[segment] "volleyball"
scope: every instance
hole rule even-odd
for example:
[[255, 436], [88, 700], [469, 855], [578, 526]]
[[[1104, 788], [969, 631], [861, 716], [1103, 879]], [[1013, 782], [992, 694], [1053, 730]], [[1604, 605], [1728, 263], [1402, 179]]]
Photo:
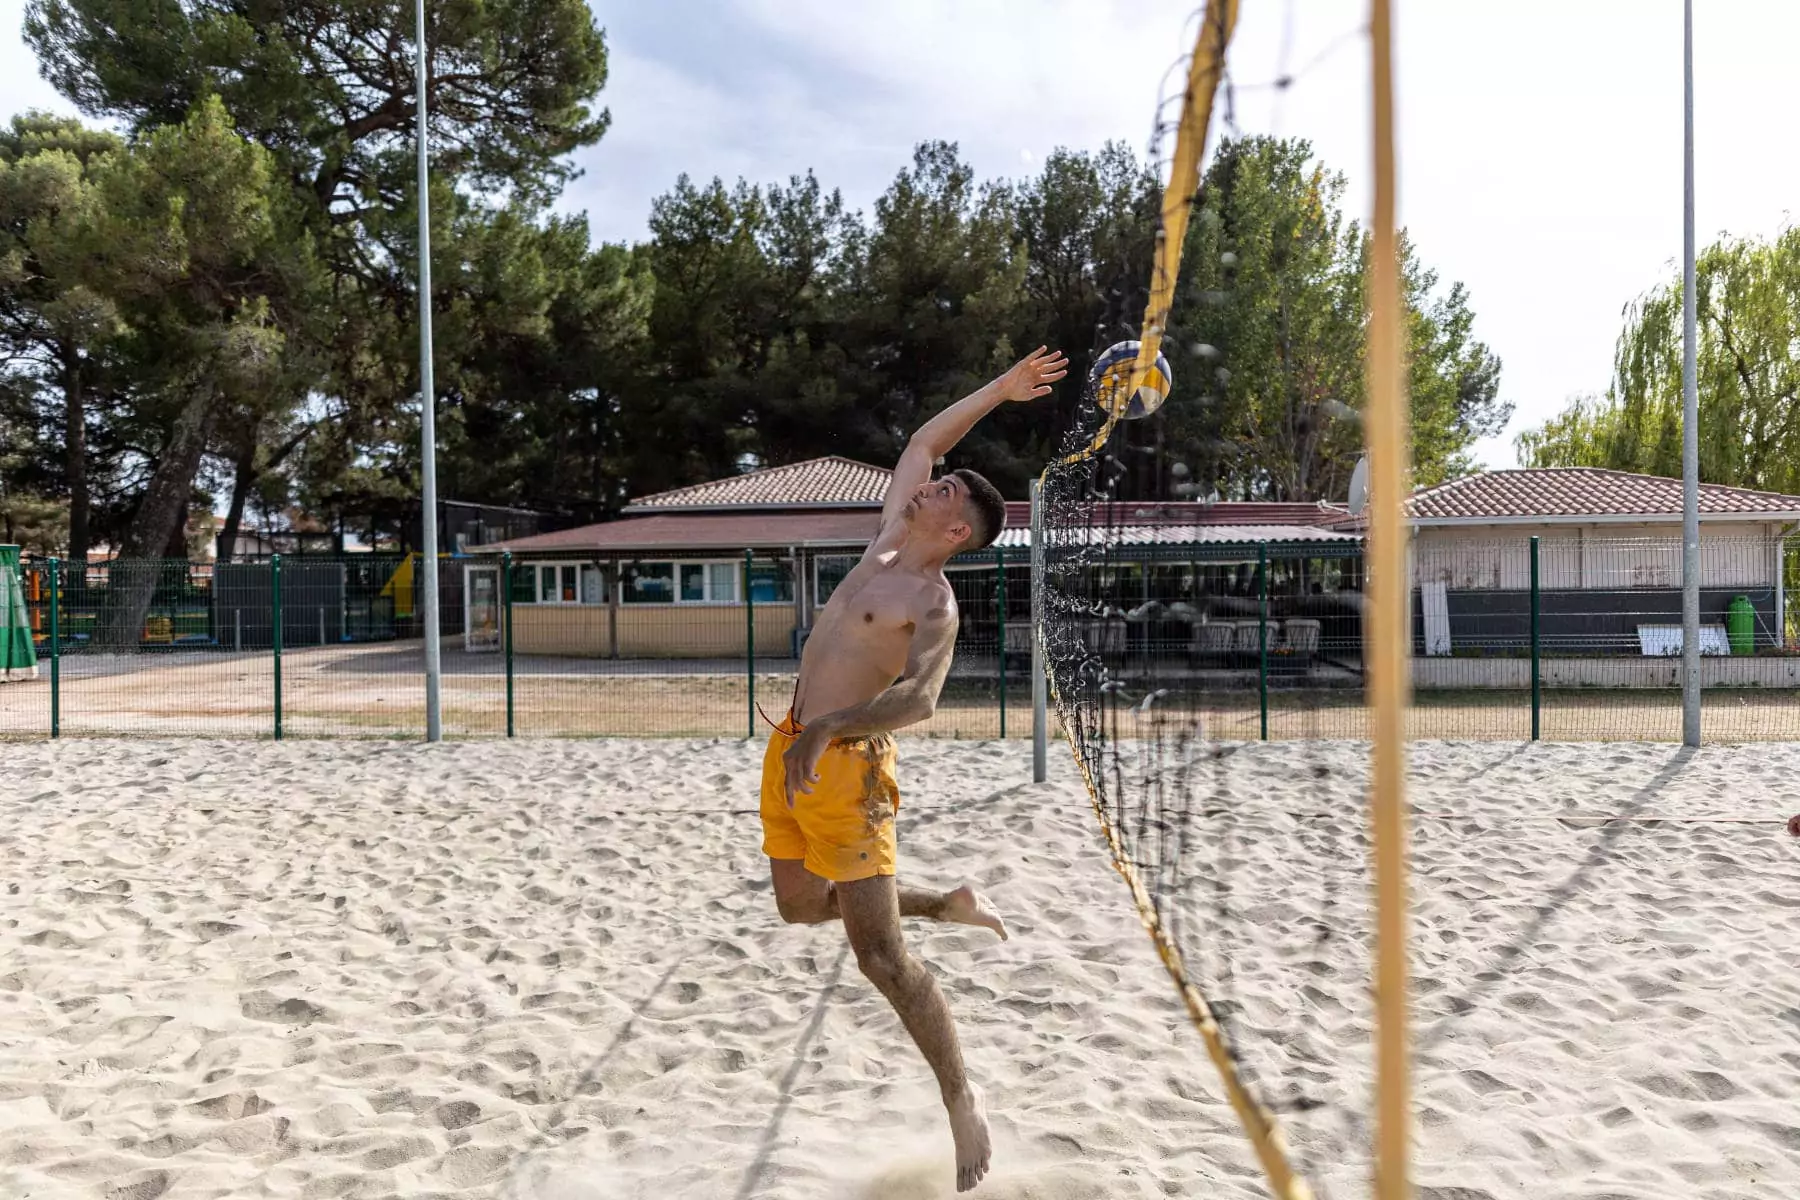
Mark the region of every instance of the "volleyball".
[[1131, 339], [1114, 344], [1096, 359], [1089, 376], [1095, 402], [1102, 410], [1126, 420], [1140, 419], [1154, 413], [1166, 399], [1172, 386], [1172, 373], [1166, 357], [1159, 352], [1153, 364], [1134, 391], [1131, 386], [1140, 343]]

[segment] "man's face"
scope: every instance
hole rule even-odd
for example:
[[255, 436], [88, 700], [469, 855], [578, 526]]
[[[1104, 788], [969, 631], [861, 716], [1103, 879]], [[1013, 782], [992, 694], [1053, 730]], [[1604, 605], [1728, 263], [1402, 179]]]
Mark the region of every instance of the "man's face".
[[957, 541], [967, 536], [969, 528], [964, 509], [967, 493], [965, 484], [952, 474], [921, 484], [909, 499], [903, 511], [903, 517], [914, 534], [930, 538]]

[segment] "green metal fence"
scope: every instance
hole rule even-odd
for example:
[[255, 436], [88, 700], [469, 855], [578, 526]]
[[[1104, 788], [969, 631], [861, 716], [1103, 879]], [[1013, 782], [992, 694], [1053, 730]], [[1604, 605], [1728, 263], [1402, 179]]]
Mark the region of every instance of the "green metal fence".
[[[0, 685], [0, 736], [423, 737], [422, 573], [405, 557], [286, 555], [253, 562], [25, 563], [21, 581], [41, 670], [37, 681]], [[441, 565], [444, 731], [454, 737], [633, 736], [754, 737], [786, 711], [807, 629], [845, 564], [798, 563], [761, 551], [731, 551], [666, 563], [584, 555], [446, 556]], [[1413, 695], [1408, 719], [1413, 737], [1467, 739], [1678, 740], [1680, 732], [1679, 542], [1621, 539], [1553, 543], [1526, 540], [1415, 546]], [[1353, 552], [1254, 543], [1115, 555], [1098, 573], [1076, 643], [1124, 697], [1159, 695], [1225, 739], [1366, 738], [1361, 659], [1361, 558]], [[1704, 732], [1709, 741], [1800, 740], [1800, 657], [1790, 596], [1795, 558], [1761, 540], [1706, 542], [1702, 661]], [[927, 736], [988, 738], [1030, 736], [1031, 577], [1023, 552], [993, 549], [952, 562], [948, 575], [961, 609], [956, 661], [933, 718], [910, 732]]]

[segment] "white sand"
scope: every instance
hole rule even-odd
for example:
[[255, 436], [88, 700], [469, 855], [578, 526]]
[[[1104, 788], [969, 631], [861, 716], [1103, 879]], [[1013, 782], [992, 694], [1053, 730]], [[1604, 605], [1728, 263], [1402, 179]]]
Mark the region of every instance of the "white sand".
[[[0, 788], [0, 1197], [507, 1197], [924, 1200], [950, 1194], [949, 1143], [928, 1071], [831, 927], [787, 928], [774, 915], [753, 811], [759, 748], [734, 741], [463, 744], [71, 742], [6, 746]], [[1800, 1194], [1800, 846], [1776, 822], [1800, 810], [1800, 748], [1710, 749], [1687, 761], [1667, 747], [1415, 746], [1415, 827], [1420, 1200], [1785, 1197]], [[1054, 747], [1052, 783], [1029, 785], [1027, 744], [903, 742], [902, 868], [918, 883], [976, 882], [1010, 918], [1011, 943], [974, 930], [910, 928], [912, 943], [943, 981], [995, 1116], [996, 1172], [976, 1196], [1030, 1200], [1263, 1195], [1258, 1170], [1100, 845], [1065, 748]], [[1230, 754], [1203, 781], [1230, 811], [1200, 822], [1184, 919], [1202, 976], [1237, 1007], [1238, 1044], [1265, 1092], [1318, 1105], [1283, 1117], [1298, 1157], [1326, 1197], [1366, 1196], [1368, 969], [1362, 748], [1278, 743]], [[1607, 815], [1759, 818], [1757, 823], [1590, 821]]]

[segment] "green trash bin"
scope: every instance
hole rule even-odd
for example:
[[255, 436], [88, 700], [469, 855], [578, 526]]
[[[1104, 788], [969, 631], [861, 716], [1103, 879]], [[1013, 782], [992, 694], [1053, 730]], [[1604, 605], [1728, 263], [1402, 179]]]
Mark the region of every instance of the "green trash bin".
[[1756, 614], [1754, 606], [1747, 596], [1740, 595], [1733, 598], [1728, 607], [1726, 625], [1730, 650], [1733, 655], [1750, 655], [1754, 649]]

